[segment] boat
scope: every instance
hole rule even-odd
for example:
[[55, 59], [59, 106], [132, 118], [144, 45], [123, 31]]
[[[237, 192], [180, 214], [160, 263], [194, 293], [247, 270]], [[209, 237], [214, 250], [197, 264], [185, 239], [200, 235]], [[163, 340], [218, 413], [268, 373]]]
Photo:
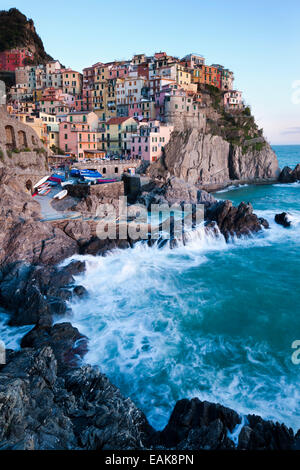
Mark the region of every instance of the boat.
[[62, 187], [72, 184], [72, 182], [70, 181], [64, 181], [60, 183], [62, 184], [61, 185]]
[[37, 188], [43, 184], [48, 180], [50, 176], [49, 175], [44, 177], [33, 186], [33, 189]]
[[54, 199], [56, 199], [60, 200], [67, 196], [68, 192], [67, 190], [64, 190], [56, 194], [53, 198]]
[[80, 170], [76, 168], [72, 168], [70, 171], [70, 176], [75, 177], [80, 177]]
[[103, 175], [96, 170], [94, 169], [83, 169], [85, 170], [80, 170], [80, 176], [86, 178], [101, 178], [102, 176]]
[[97, 184], [111, 183], [119, 181], [116, 179], [108, 179], [102, 178], [104, 179], [97, 179]]
[[53, 174], [53, 176], [52, 174], [50, 178], [49, 176], [49, 181], [53, 182], [62, 183], [60, 182], [65, 181], [65, 177], [63, 175]]
[[45, 189], [45, 192], [41, 195], [43, 196], [47, 195], [51, 190], [51, 188], [47, 188], [49, 189]]
[[44, 184], [37, 188], [37, 192], [40, 194], [46, 190], [50, 188], [50, 185], [46, 183], [47, 184]]

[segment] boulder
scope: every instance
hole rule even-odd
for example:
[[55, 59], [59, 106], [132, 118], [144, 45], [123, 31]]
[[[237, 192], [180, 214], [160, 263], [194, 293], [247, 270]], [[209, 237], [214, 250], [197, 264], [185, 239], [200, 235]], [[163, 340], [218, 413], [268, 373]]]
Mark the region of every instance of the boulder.
[[281, 225], [286, 228], [290, 227], [291, 226], [291, 222], [288, 218], [288, 214], [285, 212], [278, 214], [275, 215], [275, 222], [280, 225]]
[[253, 233], [256, 233], [260, 231], [264, 228], [268, 228], [269, 226], [268, 222], [262, 218], [258, 218], [253, 212], [253, 206], [249, 203], [247, 204], [243, 202], [237, 207], [233, 206], [231, 201], [225, 200], [227, 201], [220, 201], [209, 207], [205, 213], [205, 218], [208, 223], [215, 221], [227, 241], [229, 241], [231, 237], [235, 236], [239, 237], [248, 236]]
[[201, 402], [199, 399], [195, 398], [191, 400], [184, 399], [177, 402], [167, 425], [157, 438], [159, 444], [166, 448], [189, 449], [233, 449], [235, 444], [227, 437], [228, 431], [232, 432], [236, 425], [241, 422], [239, 415], [235, 412], [218, 404], [214, 404], [207, 402]]
[[287, 166], [285, 166], [281, 172], [278, 178], [278, 181], [281, 183], [292, 183], [296, 181], [297, 179], [291, 168]]
[[37, 326], [23, 337], [21, 341], [21, 348], [33, 348], [38, 349], [46, 346], [50, 346], [54, 354], [58, 364], [59, 371], [63, 371], [70, 368], [78, 366], [80, 358], [84, 356], [87, 351], [87, 338], [83, 335], [79, 333], [78, 329], [74, 327], [69, 323], [60, 323], [50, 327], [43, 327]]
[[247, 418], [248, 424], [243, 427], [239, 436], [238, 447], [239, 450], [271, 450], [275, 451], [282, 450], [290, 450], [294, 448], [295, 442], [295, 437], [293, 431], [285, 426], [285, 425], [264, 420], [260, 417], [253, 415], [248, 415]]
[[207, 207], [216, 202], [216, 199], [210, 194], [203, 190], [201, 190], [196, 186], [176, 177], [171, 177], [164, 183], [158, 182], [143, 188], [144, 190], [138, 201], [146, 205], [150, 210], [151, 204], [166, 204], [170, 206], [172, 205], [195, 204], [203, 204]]

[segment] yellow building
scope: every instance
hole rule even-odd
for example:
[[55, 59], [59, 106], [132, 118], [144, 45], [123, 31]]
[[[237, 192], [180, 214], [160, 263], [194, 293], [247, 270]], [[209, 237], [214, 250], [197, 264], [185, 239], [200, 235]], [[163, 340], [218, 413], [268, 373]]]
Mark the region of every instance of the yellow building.
[[95, 73], [94, 82], [94, 89], [92, 93], [92, 98], [93, 110], [97, 115], [101, 119], [105, 120], [105, 108], [107, 101], [107, 81], [109, 77], [109, 71], [108, 66], [99, 63], [99, 66], [95, 66], [94, 73]]
[[104, 127], [103, 122], [102, 127], [103, 132], [99, 131], [99, 148], [105, 151], [110, 154], [126, 155], [130, 154], [132, 134], [135, 134], [137, 131], [137, 123], [134, 118], [126, 117], [113, 117], [106, 122]]
[[186, 67], [180, 64], [176, 64], [176, 82], [183, 88], [189, 87], [192, 81], [191, 73], [190, 73]]
[[70, 69], [63, 69], [62, 73], [63, 91], [63, 92], [67, 94], [76, 95], [81, 94], [82, 90], [82, 74], [79, 73]]
[[25, 124], [30, 126], [36, 133], [43, 144], [48, 147], [48, 137], [47, 124], [43, 121], [41, 117], [32, 116], [27, 113], [18, 113], [16, 116], [19, 121]]

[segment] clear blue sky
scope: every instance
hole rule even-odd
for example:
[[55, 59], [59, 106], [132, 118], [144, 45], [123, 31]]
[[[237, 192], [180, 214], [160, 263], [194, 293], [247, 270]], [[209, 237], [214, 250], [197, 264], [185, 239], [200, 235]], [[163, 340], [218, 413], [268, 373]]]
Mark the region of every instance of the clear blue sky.
[[251, 105], [258, 122], [264, 128], [267, 138], [273, 143], [300, 143], [300, 92], [296, 95], [297, 90], [291, 87], [296, 80], [300, 89], [300, 0], [158, 0], [143, 1], [105, 0], [53, 0], [46, 2], [38, 0], [12, 1], [2, 0], [0, 8], [5, 9], [15, 7], [34, 20], [37, 30], [43, 41], [47, 52], [67, 66], [80, 70], [99, 61], [129, 58], [135, 53], [152, 54], [156, 51], [163, 50], [172, 55], [183, 56], [191, 51], [205, 55], [207, 63], [221, 63], [235, 72], [235, 87], [243, 90], [246, 101]]

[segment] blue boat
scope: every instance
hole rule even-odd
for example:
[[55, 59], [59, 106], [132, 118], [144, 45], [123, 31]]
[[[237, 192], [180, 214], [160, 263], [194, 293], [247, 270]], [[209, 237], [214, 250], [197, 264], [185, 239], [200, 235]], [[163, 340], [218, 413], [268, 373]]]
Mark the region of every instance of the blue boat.
[[71, 168], [70, 175], [71, 176], [76, 177], [80, 177], [80, 170], [79, 170], [75, 168], [73, 168], [72, 170]]
[[102, 175], [96, 170], [91, 170], [85, 169], [87, 170], [80, 170], [80, 178], [86, 181], [94, 181], [100, 178], [102, 178]]

